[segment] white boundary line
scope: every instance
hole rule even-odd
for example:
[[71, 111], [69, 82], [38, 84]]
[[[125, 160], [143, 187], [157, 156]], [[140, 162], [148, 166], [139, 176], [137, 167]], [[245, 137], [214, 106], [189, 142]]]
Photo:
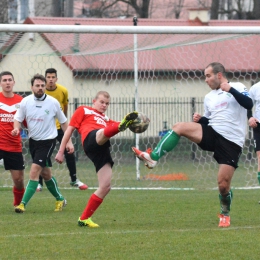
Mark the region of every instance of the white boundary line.
[[[238, 230], [255, 229], [260, 229], [260, 228], [259, 224], [258, 226], [244, 226], [238, 227], [218, 228], [209, 228], [203, 229], [199, 228], [195, 229], [175, 229], [159, 230], [161, 229], [155, 230], [135, 230], [115, 231], [99, 231], [89, 232], [85, 231], [75, 232], [52, 233], [46, 234], [48, 233], [35, 234], [19, 235], [21, 234], [5, 235], [0, 235], [0, 238], [7, 238], [26, 237], [46, 237], [51, 236], [80, 235], [85, 234], [83, 235], [88, 235], [92, 236], [94, 233], [94, 235], [103, 234], [118, 235], [122, 234], [149, 233], [155, 233], [160, 232], [162, 233], [177, 232], [181, 233], [186, 232], [193, 232], [214, 231], [221, 231], [219, 232], [228, 231]], [[93, 230], [92, 228], [84, 227], [77, 227], [86, 230], [84, 229], [89, 229]]]
[[[184, 191], [191, 190], [201, 190], [201, 189], [192, 188], [186, 187], [188, 188], [175, 188], [155, 187], [112, 187], [111, 190], [186, 190]], [[249, 187], [232, 187], [233, 190], [256, 190], [260, 189], [260, 186], [253, 186]], [[73, 190], [78, 188], [66, 187], [59, 187], [59, 189], [64, 190]], [[214, 187], [216, 188], [206, 188], [202, 190], [219, 190], [218, 189], [218, 187]], [[88, 190], [94, 190], [98, 189], [98, 187], [89, 187]], [[5, 185], [1, 187], [0, 188], [11, 188], [14, 186], [9, 186]]]

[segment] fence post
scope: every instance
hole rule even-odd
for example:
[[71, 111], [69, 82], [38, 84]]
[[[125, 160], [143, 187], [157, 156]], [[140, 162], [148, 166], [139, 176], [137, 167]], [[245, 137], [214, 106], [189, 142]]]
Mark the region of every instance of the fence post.
[[251, 127], [249, 125], [248, 127], [248, 139], [246, 139], [245, 143], [248, 142], [248, 146], [247, 159], [250, 160], [252, 159], [252, 156], [255, 148], [254, 147], [254, 143], [253, 145], [251, 140], [255, 140], [253, 138], [253, 131]]
[[[73, 136], [75, 139], [75, 143], [74, 148], [75, 146], [75, 151], [74, 153], [76, 162], [78, 161], [79, 153], [80, 137], [78, 133], [78, 131], [74, 131]], [[74, 111], [77, 109], [79, 101], [78, 102], [78, 98], [75, 98], [73, 99]]]
[[[196, 109], [196, 99], [197, 98], [193, 97], [191, 99], [191, 117], [192, 115], [191, 121], [193, 121], [193, 114], [195, 113]], [[194, 160], [195, 160], [195, 154], [197, 149], [197, 145], [196, 144], [192, 142], [191, 151], [192, 151], [191, 154], [191, 159]]]

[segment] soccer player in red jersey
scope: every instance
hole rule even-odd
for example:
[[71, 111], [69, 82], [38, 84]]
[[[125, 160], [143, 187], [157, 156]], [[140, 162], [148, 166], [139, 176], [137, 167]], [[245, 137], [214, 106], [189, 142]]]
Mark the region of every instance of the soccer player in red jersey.
[[1, 134], [0, 143], [0, 159], [3, 159], [5, 170], [9, 170], [11, 174], [13, 181], [13, 192], [14, 198], [13, 205], [15, 206], [19, 205], [23, 196], [24, 192], [24, 162], [22, 154], [22, 143], [20, 135], [12, 136], [11, 132], [13, 128], [14, 115], [22, 99], [20, 95], [13, 93], [13, 88], [15, 84], [14, 78], [12, 73], [8, 71], [4, 71], [0, 73], [0, 85], [2, 89], [2, 92], [0, 92], [0, 136]]
[[[98, 179], [99, 187], [91, 196], [82, 214], [78, 220], [78, 226], [98, 227], [100, 226], [91, 220], [91, 217], [103, 201], [105, 197], [109, 192], [111, 188], [112, 168], [114, 163], [111, 157], [110, 150], [110, 143], [109, 139], [120, 132], [126, 130], [133, 122], [137, 118], [138, 114], [136, 111], [127, 114], [121, 122], [118, 122], [110, 119], [104, 114], [108, 108], [110, 101], [110, 96], [108, 92], [104, 91], [99, 91], [94, 98], [92, 107], [86, 106], [79, 106], [72, 117], [69, 125], [64, 135], [58, 152], [55, 158], [57, 162], [62, 163], [64, 159], [64, 153], [65, 147], [74, 130], [77, 129], [81, 136], [82, 143], [85, 153], [91, 160], [95, 166]], [[74, 146], [68, 147], [67, 145], [68, 152], [74, 152]]]

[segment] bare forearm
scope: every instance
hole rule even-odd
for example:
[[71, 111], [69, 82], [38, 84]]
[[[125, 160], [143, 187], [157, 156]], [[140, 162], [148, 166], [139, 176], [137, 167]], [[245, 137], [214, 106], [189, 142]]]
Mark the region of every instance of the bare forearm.
[[19, 122], [20, 121], [14, 120], [14, 126], [13, 124], [14, 129], [20, 129], [21, 127], [21, 123]]
[[64, 133], [64, 135], [61, 142], [60, 146], [59, 151], [64, 152], [64, 151], [66, 147], [67, 143], [71, 143], [72, 145], [71, 136], [74, 130], [74, 128], [70, 126], [68, 128], [67, 123], [63, 123], [65, 124], [61, 124], [61, 127]]

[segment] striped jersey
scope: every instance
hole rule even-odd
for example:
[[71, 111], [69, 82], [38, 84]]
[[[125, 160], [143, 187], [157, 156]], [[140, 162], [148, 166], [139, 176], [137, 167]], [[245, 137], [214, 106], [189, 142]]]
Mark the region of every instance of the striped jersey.
[[1, 91], [0, 96], [0, 146], [0, 150], [2, 150], [10, 152], [22, 152], [22, 146], [21, 137], [20, 135], [16, 136], [11, 136], [11, 132], [13, 129], [14, 115], [19, 107], [20, 103], [23, 98], [19, 95], [15, 94], [14, 95], [13, 97], [5, 97]]

